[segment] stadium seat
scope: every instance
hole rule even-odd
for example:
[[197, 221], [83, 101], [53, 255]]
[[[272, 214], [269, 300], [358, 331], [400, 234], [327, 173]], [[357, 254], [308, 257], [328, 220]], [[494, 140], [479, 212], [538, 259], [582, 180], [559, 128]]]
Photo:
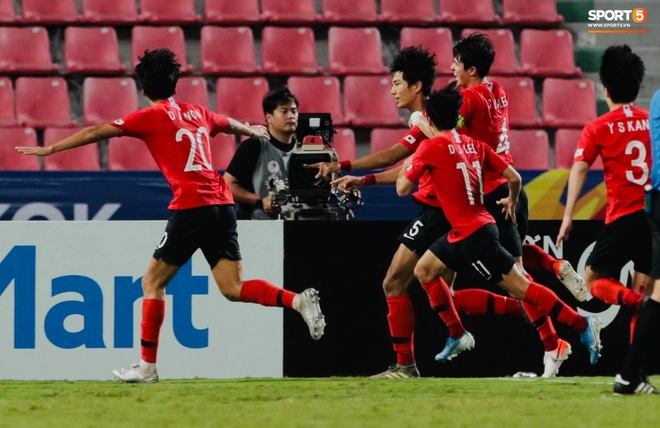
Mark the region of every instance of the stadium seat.
[[51, 61], [50, 44], [46, 27], [0, 27], [0, 74], [48, 74], [56, 72], [59, 67]]
[[[401, 127], [395, 128], [382, 128], [376, 127], [371, 130], [370, 135], [370, 141], [369, 145], [370, 149], [370, 153], [375, 153], [379, 151], [387, 149], [391, 147], [396, 143], [400, 141], [403, 136], [408, 132], [408, 128]], [[398, 165], [402, 164], [403, 160], [395, 164]]]
[[132, 27], [132, 49], [131, 60], [134, 67], [137, 62], [139, 57], [144, 55], [145, 49], [168, 48], [174, 52], [182, 65], [181, 72], [185, 74], [192, 72], [195, 68], [187, 63], [186, 46], [184, 34], [182, 28], [178, 26], [157, 27], [147, 26], [138, 26]]
[[225, 171], [233, 157], [236, 150], [236, 139], [235, 135], [222, 133], [218, 133], [214, 138], [213, 136], [210, 143], [212, 162], [215, 169]]
[[108, 145], [108, 162], [107, 166], [109, 171], [151, 171], [159, 169], [156, 163], [144, 142], [136, 138], [125, 136], [110, 139]]
[[281, 27], [267, 26], [263, 28], [261, 37], [262, 71], [267, 74], [284, 75], [315, 75], [324, 71], [317, 63], [315, 39], [313, 30], [309, 27]]
[[368, 27], [352, 28], [331, 26], [328, 32], [328, 69], [330, 73], [336, 75], [359, 74], [386, 74], [388, 70], [383, 61], [381, 36], [377, 27]]
[[258, 0], [243, 0], [239, 1], [233, 0], [205, 0], [204, 5], [204, 23], [209, 24], [236, 25], [251, 25], [260, 23], [262, 20], [259, 8]]
[[[582, 130], [578, 128], [561, 128], [556, 130], [555, 137], [555, 168], [570, 169], [573, 164], [574, 155]], [[595, 170], [603, 170], [603, 165], [601, 157], [599, 155], [592, 165], [590, 169]]]
[[340, 161], [347, 160], [353, 160], [357, 158], [357, 149], [356, 140], [354, 132], [351, 128], [337, 128], [337, 133], [333, 137], [332, 145], [336, 152]]
[[170, 0], [166, 1], [160, 0], [140, 0], [140, 12], [139, 19], [145, 23], [161, 25], [167, 24], [170, 25], [184, 25], [197, 23], [201, 21], [201, 16], [195, 13], [195, 0]]
[[8, 128], [0, 128], [0, 171], [36, 171], [40, 170], [39, 157], [23, 155], [15, 151], [14, 147], [19, 146], [37, 146], [37, 136], [35, 130], [31, 128], [17, 127], [10, 127]]
[[51, 126], [62, 127], [77, 126], [76, 122], [71, 119], [71, 110], [67, 82], [62, 77], [20, 77], [16, 79], [15, 86], [16, 117], [19, 124], [26, 127], [43, 128]]
[[437, 27], [433, 28], [411, 27], [402, 27], [400, 35], [400, 48], [421, 45], [432, 53], [435, 53], [437, 62], [436, 71], [439, 75], [452, 75], [451, 67], [453, 55], [452, 51], [453, 45], [452, 34], [450, 28]]
[[118, 25], [135, 24], [139, 23], [136, 0], [115, 0], [111, 1], [103, 0], [82, 0], [82, 11], [80, 19], [85, 22], [92, 24]]
[[316, 10], [316, 0], [299, 0], [293, 1], [271, 0], [261, 0], [261, 13], [262, 20], [270, 24], [295, 25], [307, 25], [315, 23], [319, 20]]
[[596, 99], [594, 81], [584, 78], [572, 79], [546, 78], [543, 82], [542, 97], [542, 120], [544, 126], [557, 128], [562, 127], [580, 128], [590, 121], [596, 118]]
[[490, 74], [502, 74], [506, 75], [513, 74], [520, 74], [521, 70], [517, 63], [515, 43], [513, 34], [511, 30], [507, 28], [487, 29], [466, 28], [460, 33], [463, 38], [465, 35], [477, 32], [487, 35], [490, 39], [496, 52], [495, 59], [490, 70]]
[[520, 56], [522, 72], [533, 77], [573, 77], [581, 75], [581, 69], [575, 66], [573, 39], [570, 31], [562, 29], [539, 30], [533, 29], [522, 29], [520, 37]]
[[87, 75], [94, 74], [108, 75], [113, 74], [123, 74], [127, 68], [120, 61], [118, 39], [114, 27], [76, 27], [68, 26], [64, 34], [64, 71], [68, 74], [83, 74]]
[[376, 9], [376, 0], [322, 0], [322, 11], [321, 20], [325, 23], [332, 25], [370, 25], [378, 22], [378, 17]]
[[[89, 144], [77, 148], [74, 150], [69, 150], [57, 153], [51, 156], [45, 157], [43, 161], [43, 169], [47, 171], [96, 171], [100, 170], [99, 155], [98, 144]], [[81, 128], [55, 128], [49, 127], [44, 130], [44, 146], [51, 145], [79, 131]]]
[[499, 82], [508, 94], [509, 98], [508, 113], [509, 111], [509, 126], [525, 128], [541, 126], [541, 122], [537, 114], [537, 108], [536, 95], [533, 81], [530, 77], [522, 76], [521, 77], [513, 76], [506, 77], [502, 76], [494, 76], [490, 79]]
[[533, 26], [557, 25], [563, 22], [563, 17], [557, 14], [557, 7], [556, 0], [537, 0], [533, 1], [523, 0], [502, 0], [502, 14], [503, 24], [508, 25]]
[[14, 126], [17, 125], [15, 110], [14, 90], [10, 79], [6, 77], [0, 77], [0, 127]]
[[293, 76], [288, 79], [287, 85], [289, 89], [298, 99], [300, 112], [329, 113], [331, 114], [333, 125], [342, 125], [346, 123], [342, 109], [340, 83], [337, 77], [333, 76], [303, 77]]
[[399, 112], [395, 102], [390, 92], [391, 88], [391, 82], [389, 76], [346, 76], [344, 83], [344, 105], [345, 119], [354, 127], [376, 127], [399, 126], [404, 125], [404, 120], [399, 116]]
[[138, 106], [136, 85], [134, 80], [129, 77], [111, 77], [107, 78], [97, 77], [86, 77], [83, 83], [83, 119], [86, 126], [106, 123], [120, 118], [136, 110]]
[[440, 22], [452, 25], [495, 25], [499, 23], [500, 19], [495, 13], [493, 0], [473, 0], [469, 1], [461, 0], [441, 0], [438, 18]]
[[380, 19], [383, 23], [398, 25], [426, 25], [436, 22], [435, 0], [418, 0], [412, 1], [390, 0], [380, 0]]
[[217, 79], [216, 84], [216, 111], [221, 114], [242, 122], [248, 122], [251, 124], [265, 124], [265, 116], [263, 112], [262, 103], [263, 96], [268, 92], [269, 88], [268, 82], [264, 77], [244, 78], [233, 78], [226, 77]]
[[201, 106], [208, 109], [209, 107], [209, 94], [206, 80], [202, 77], [181, 77], [178, 81], [176, 90], [175, 99], [184, 102]]
[[513, 161], [513, 166], [518, 170], [546, 170], [550, 169], [550, 153], [548, 135], [546, 131], [541, 129], [511, 129], [509, 132], [510, 151]]
[[20, 18], [21, 23], [47, 25], [63, 25], [75, 23], [78, 19], [77, 5], [76, 0], [21, 0], [22, 10]]
[[14, 0], [0, 0], [0, 24], [12, 24], [17, 22], [17, 18], [16, 16], [15, 9]]
[[254, 36], [250, 27], [246, 26], [233, 27], [205, 26], [201, 28], [200, 43], [200, 60], [202, 73], [220, 75], [254, 75], [261, 69], [256, 65]]

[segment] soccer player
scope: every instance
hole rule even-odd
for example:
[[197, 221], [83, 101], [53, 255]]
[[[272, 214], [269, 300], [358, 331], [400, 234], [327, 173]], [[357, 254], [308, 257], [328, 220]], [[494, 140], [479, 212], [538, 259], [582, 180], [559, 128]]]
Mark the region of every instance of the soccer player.
[[455, 132], [463, 97], [450, 87], [432, 93], [425, 105], [433, 138], [423, 141], [415, 154], [406, 160], [396, 183], [397, 193], [401, 196], [409, 195], [425, 173], [435, 185], [436, 195], [452, 227], [450, 231], [434, 242], [417, 263], [413, 273], [424, 288], [435, 287], [443, 290], [444, 301], [439, 302], [441, 316], [449, 328], [464, 330], [459, 338], [449, 337], [442, 354], [449, 360], [462, 351], [474, 347], [474, 339], [463, 328], [452, 301], [449, 288], [441, 276], [448, 269], [457, 272], [473, 269], [490, 283], [499, 285], [516, 298], [536, 308], [545, 317], [554, 314], [560, 322], [567, 324], [580, 333], [582, 343], [587, 346], [592, 364], [597, 361], [600, 349], [599, 326], [594, 317], [583, 317], [559, 299], [551, 290], [527, 279], [510, 253], [501, 246], [495, 219], [485, 207], [484, 176], [502, 176], [508, 183], [507, 194], [496, 202], [507, 219], [515, 220], [516, 206], [521, 188], [521, 178], [513, 167], [486, 144]]
[[[573, 224], [572, 219], [578, 198], [583, 188], [590, 165], [600, 156], [603, 162], [607, 199], [605, 224], [586, 263], [585, 279], [592, 295], [610, 304], [627, 306], [637, 315], [643, 299], [643, 292], [653, 284], [649, 275], [651, 267], [651, 232], [644, 212], [645, 192], [651, 187], [649, 178], [651, 155], [648, 118], [648, 111], [632, 105], [638, 94], [645, 72], [643, 61], [626, 45], [610, 46], [603, 54], [599, 73], [607, 103], [610, 111], [586, 125], [580, 136], [569, 177], [566, 207], [556, 242], [558, 246], [568, 238]], [[623, 266], [631, 260], [635, 263], [631, 290], [617, 280]], [[631, 323], [631, 337], [634, 332], [635, 314]]]
[[219, 132], [242, 135], [254, 138], [269, 138], [266, 128], [260, 125], [246, 126], [233, 119], [221, 116], [197, 105], [179, 102], [173, 98], [179, 76], [180, 66], [173, 52], [167, 49], [155, 49], [144, 53], [135, 68], [136, 77], [150, 106], [107, 124], [89, 127], [52, 145], [44, 147], [16, 147], [17, 151], [26, 155], [44, 156], [114, 137], [129, 135], [144, 141], [172, 189], [174, 197], [169, 206], [171, 213], [163, 236], [158, 244], [142, 281], [143, 296], [141, 330], [141, 361], [128, 369], [117, 369], [112, 372], [119, 381], [135, 383], [153, 383], [158, 381], [156, 365], [159, 336], [165, 309], [165, 288], [183, 264], [189, 260], [197, 249], [201, 249], [209, 265], [220, 292], [229, 300], [292, 308], [301, 313], [313, 339], [319, 339], [324, 334], [325, 320], [320, 308], [318, 292], [310, 287], [298, 295], [260, 279], [242, 281], [241, 276], [241, 257], [237, 236], [237, 226], [232, 196], [226, 183], [211, 164], [210, 137]]
[[613, 389], [615, 394], [659, 394], [658, 390], [650, 383], [645, 370], [652, 356], [653, 345], [657, 340], [657, 334], [660, 324], [660, 200], [658, 196], [660, 189], [660, 91], [656, 91], [652, 99], [649, 114], [652, 162], [651, 177], [652, 188], [648, 190], [647, 197], [648, 204], [646, 208], [652, 236], [652, 262], [651, 275], [655, 280], [649, 298], [645, 298], [642, 302], [631, 345], [626, 358], [622, 371], [616, 375]]

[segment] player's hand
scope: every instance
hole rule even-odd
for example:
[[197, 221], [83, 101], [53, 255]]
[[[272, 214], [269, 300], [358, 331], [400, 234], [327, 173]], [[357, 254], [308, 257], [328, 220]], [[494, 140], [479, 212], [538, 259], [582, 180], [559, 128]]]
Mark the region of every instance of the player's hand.
[[247, 122], [246, 125], [247, 126], [252, 130], [251, 138], [264, 138], [270, 140], [270, 136], [266, 127], [262, 125], [249, 125]]
[[23, 146], [16, 146], [15, 149], [16, 151], [25, 155], [47, 156], [53, 153], [51, 147], [45, 147]]
[[573, 221], [571, 217], [567, 217], [565, 216], [562, 221], [555, 245], [559, 248], [563, 241], [569, 240], [569, 235], [572, 229]]
[[511, 219], [512, 223], [516, 223], [516, 217], [515, 213], [516, 207], [516, 201], [509, 197], [503, 198], [497, 201], [498, 205], [502, 206], [502, 211], [505, 215], [505, 219]]
[[337, 185], [338, 189], [343, 192], [348, 193], [354, 190], [358, 190], [363, 187], [364, 187], [365, 183], [364, 177], [360, 177], [347, 175], [331, 181], [330, 185]]
[[427, 138], [432, 138], [435, 136], [428, 121], [428, 117], [423, 116], [419, 118], [419, 121], [417, 125]]
[[315, 176], [316, 179], [321, 178], [328, 179], [331, 174], [338, 172], [342, 169], [341, 168], [340, 164], [336, 162], [320, 162], [312, 164], [304, 164], [304, 168], [314, 168], [318, 169], [318, 173]]
[[273, 212], [272, 203], [270, 197], [267, 196], [267, 197], [262, 198], [262, 210], [267, 213], [269, 213], [269, 214]]

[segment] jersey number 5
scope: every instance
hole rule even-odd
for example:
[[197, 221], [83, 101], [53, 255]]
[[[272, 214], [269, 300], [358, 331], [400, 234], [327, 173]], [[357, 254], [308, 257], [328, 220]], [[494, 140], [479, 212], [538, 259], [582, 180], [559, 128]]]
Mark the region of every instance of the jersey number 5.
[[[203, 137], [205, 137], [208, 144], [210, 141], [210, 137], [208, 132], [205, 127], [199, 127], [195, 136], [191, 131], [182, 128], [177, 131], [176, 138], [176, 142], [182, 142], [185, 136], [190, 142], [190, 147], [189, 156], [184, 171], [186, 172], [195, 171], [199, 171], [205, 168], [212, 171], [212, 165], [208, 158], [204, 148], [204, 142]], [[198, 163], [195, 163], [196, 155], [198, 151], [202, 164]]]

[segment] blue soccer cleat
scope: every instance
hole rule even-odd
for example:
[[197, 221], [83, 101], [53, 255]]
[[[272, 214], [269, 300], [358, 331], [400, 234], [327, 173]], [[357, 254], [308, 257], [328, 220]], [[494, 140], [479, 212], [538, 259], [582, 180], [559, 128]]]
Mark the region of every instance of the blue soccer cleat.
[[445, 347], [440, 353], [435, 356], [435, 361], [447, 361], [451, 360], [463, 351], [470, 350], [474, 348], [475, 344], [475, 339], [470, 333], [466, 331], [463, 335], [458, 338], [453, 338], [449, 337], [446, 341]]

